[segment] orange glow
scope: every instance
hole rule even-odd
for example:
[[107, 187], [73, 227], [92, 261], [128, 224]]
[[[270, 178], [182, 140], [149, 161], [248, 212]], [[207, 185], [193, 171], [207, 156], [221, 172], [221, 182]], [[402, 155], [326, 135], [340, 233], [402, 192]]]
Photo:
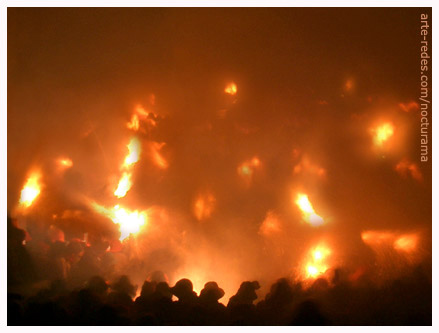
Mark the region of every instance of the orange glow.
[[411, 253], [417, 250], [418, 245], [419, 241], [419, 234], [417, 233], [401, 234], [396, 232], [388, 231], [365, 231], [361, 233], [361, 237], [364, 243], [365, 243], [373, 248], [378, 248], [381, 246], [392, 246], [394, 250], [399, 251], [397, 252]]
[[21, 192], [21, 195], [19, 201], [20, 206], [26, 208], [30, 207], [34, 201], [39, 195], [41, 191], [41, 187], [40, 182], [41, 174], [38, 172], [33, 172], [28, 178]]
[[151, 157], [154, 164], [161, 169], [167, 169], [169, 165], [165, 158], [161, 155], [160, 151], [166, 143], [162, 142], [163, 143], [156, 142], [151, 142], [150, 145]]
[[140, 231], [141, 227], [148, 223], [148, 216], [146, 211], [136, 211], [138, 210], [131, 211], [116, 204], [113, 208], [107, 208], [99, 205], [95, 203], [92, 203], [95, 211], [105, 216], [113, 221], [114, 223], [119, 225], [119, 230], [121, 234], [119, 239], [122, 241], [132, 234], [136, 234]]
[[373, 135], [373, 139], [376, 146], [381, 147], [393, 136], [394, 132], [394, 127], [392, 123], [387, 122], [372, 129], [371, 131]]
[[351, 91], [354, 85], [353, 80], [350, 79], [346, 81], [344, 87], [346, 91]]
[[244, 179], [248, 181], [250, 181], [253, 175], [255, 170], [259, 167], [261, 163], [258, 157], [254, 157], [251, 159], [246, 161], [239, 165], [237, 170], [239, 175]]
[[395, 166], [395, 170], [403, 177], [407, 177], [408, 174], [410, 174], [412, 178], [418, 181], [422, 181], [423, 177], [422, 173], [419, 167], [414, 163], [406, 159], [405, 159], [401, 161]]
[[324, 219], [321, 216], [317, 215], [307, 195], [305, 194], [299, 193], [295, 201], [296, 205], [298, 206], [302, 213], [303, 219], [310, 224], [315, 227], [322, 225], [324, 223]]
[[73, 163], [71, 159], [69, 158], [59, 158], [57, 161], [57, 162], [60, 167], [60, 168], [65, 169], [69, 168], [73, 166]]
[[225, 93], [233, 96], [236, 95], [237, 91], [237, 85], [233, 82], [230, 83], [226, 86], [224, 91]]
[[409, 253], [412, 252], [417, 249], [417, 247], [419, 239], [418, 235], [414, 234], [406, 234], [408, 235], [403, 235], [397, 238], [394, 242], [394, 249], [398, 251], [401, 251]]
[[309, 258], [305, 264], [306, 278], [316, 278], [325, 273], [329, 268], [326, 260], [331, 253], [330, 249], [323, 245], [319, 245], [318, 247], [312, 248], [308, 255]]
[[194, 214], [197, 219], [197, 220], [201, 221], [209, 218], [213, 212], [215, 207], [216, 200], [212, 193], [208, 193], [207, 194], [199, 195], [195, 201], [193, 209]]
[[387, 231], [365, 231], [361, 233], [361, 237], [363, 241], [364, 242], [369, 245], [379, 244], [384, 242], [388, 242], [392, 240], [395, 236], [394, 233]]

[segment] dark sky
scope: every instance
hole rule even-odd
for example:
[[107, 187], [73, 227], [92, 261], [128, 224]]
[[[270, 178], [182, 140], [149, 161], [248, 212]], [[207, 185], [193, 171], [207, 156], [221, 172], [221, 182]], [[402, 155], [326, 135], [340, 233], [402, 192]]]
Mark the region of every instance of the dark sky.
[[[117, 175], [124, 148], [131, 134], [124, 128], [136, 104], [148, 105], [150, 93], [156, 96], [155, 112], [163, 118], [154, 132], [143, 139], [167, 143], [163, 151], [171, 166], [165, 171], [155, 169], [144, 157], [136, 169], [135, 182], [127, 202], [145, 207], [159, 205], [182, 217], [185, 226], [215, 249], [231, 252], [253, 267], [260, 253], [251, 260], [242, 252], [261, 247], [257, 231], [268, 211], [275, 211], [292, 226], [300, 219], [291, 207], [291, 189], [300, 187], [311, 196], [330, 221], [323, 233], [358, 241], [362, 229], [423, 230], [429, 238], [431, 231], [431, 165], [419, 162], [419, 111], [403, 112], [398, 104], [418, 100], [419, 92], [420, 13], [431, 13], [430, 9], [402, 8], [398, 9], [374, 8], [340, 9], [330, 8], [247, 9], [51, 8], [8, 8], [8, 209], [13, 210], [28, 170], [35, 165], [42, 166], [48, 193], [56, 193], [57, 200], [45, 195], [47, 212], [53, 208], [48, 202], [57, 202], [57, 210], [81, 206], [69, 194], [80, 192], [102, 203], [112, 204], [107, 188], [110, 177]], [[380, 119], [392, 120], [397, 126], [398, 149], [381, 153], [373, 152], [369, 126]], [[211, 222], [200, 227], [191, 215], [191, 202], [202, 189], [215, 193], [217, 208]], [[236, 171], [237, 165], [257, 155], [264, 165], [249, 189], [241, 186]], [[293, 167], [301, 160], [293, 160], [293, 148], [327, 171], [323, 180], [309, 174], [293, 175]], [[51, 161], [61, 155], [71, 156], [75, 166], [62, 179], [52, 180]], [[423, 173], [423, 181], [399, 175], [394, 168], [403, 158], [412, 161]], [[300, 227], [291, 229], [284, 243], [298, 244], [317, 235]], [[235, 104], [224, 94], [224, 86], [231, 81], [237, 82], [238, 90]], [[218, 111], [226, 108], [227, 117], [218, 118]], [[347, 91], [345, 84], [353, 81], [353, 88]]]

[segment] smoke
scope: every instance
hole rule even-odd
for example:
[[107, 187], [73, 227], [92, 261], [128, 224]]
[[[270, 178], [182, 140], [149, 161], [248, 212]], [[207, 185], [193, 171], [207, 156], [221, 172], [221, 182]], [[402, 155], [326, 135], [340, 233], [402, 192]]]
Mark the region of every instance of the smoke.
[[[346, 10], [270, 9], [16, 9], [8, 9], [8, 210], [13, 213], [29, 169], [38, 166], [42, 171], [43, 191], [33, 207], [20, 220], [30, 233], [36, 225], [43, 230], [53, 224], [65, 232], [66, 240], [86, 234], [111, 240], [119, 239], [117, 225], [91, 209], [91, 201], [110, 207], [120, 203], [132, 209], [150, 210], [148, 222], [127, 250], [119, 256], [117, 270], [132, 277], [139, 284], [154, 270], [163, 270], [172, 282], [187, 276], [198, 290], [208, 281], [215, 280], [231, 296], [243, 280], [259, 280], [263, 286], [282, 276], [300, 273], [301, 264], [309, 249], [323, 240], [332, 246], [333, 266], [346, 265], [360, 257], [366, 263], [373, 251], [361, 241], [361, 232], [367, 230], [420, 231], [425, 255], [431, 255], [431, 166], [418, 163], [415, 167], [422, 180], [402, 176], [395, 168], [403, 160], [418, 161], [418, 140], [419, 114], [413, 106], [401, 108], [417, 98], [417, 72], [410, 69], [417, 60], [417, 9]], [[132, 187], [125, 197], [117, 199], [114, 195], [129, 140], [135, 134], [142, 144], [142, 155], [132, 170]], [[382, 120], [395, 123], [394, 145], [385, 151], [374, 149], [370, 129]], [[298, 192], [307, 194], [315, 210], [326, 222], [316, 229], [306, 223], [294, 202]], [[156, 115], [156, 126], [149, 126], [141, 119], [141, 131], [135, 133], [126, 126], [139, 105]], [[201, 220], [193, 210], [199, 195], [208, 195], [212, 206]], [[260, 161], [247, 178], [238, 168], [255, 157]], [[58, 172], [55, 161], [64, 155], [73, 161], [72, 167]], [[223, 90], [233, 81], [238, 92], [232, 96]], [[269, 217], [275, 220], [276, 226], [272, 231], [266, 224]], [[347, 31], [362, 38], [347, 38]], [[394, 21], [391, 27], [380, 23]]]

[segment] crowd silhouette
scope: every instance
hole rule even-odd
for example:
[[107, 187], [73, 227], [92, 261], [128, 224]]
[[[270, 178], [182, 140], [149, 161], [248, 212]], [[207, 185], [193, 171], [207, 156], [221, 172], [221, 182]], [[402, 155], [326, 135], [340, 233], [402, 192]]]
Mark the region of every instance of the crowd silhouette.
[[[194, 290], [192, 282], [188, 279], [181, 279], [171, 288], [164, 273], [156, 271], [146, 277], [139, 294], [136, 287], [127, 275], [118, 276], [111, 281], [105, 278], [106, 251], [104, 245], [87, 246], [79, 241], [48, 241], [45, 253], [45, 281], [51, 281], [48, 285], [37, 287], [41, 277], [34, 258], [30, 256], [24, 241], [27, 234], [14, 225], [14, 221], [8, 217], [8, 284], [7, 313], [8, 325], [219, 325], [431, 325], [432, 318], [431, 279], [422, 267], [415, 267], [401, 278], [376, 286], [365, 276], [355, 281], [349, 280], [340, 268], [329, 278], [319, 278], [306, 287], [300, 282], [289, 278], [281, 278], [273, 284], [264, 298], [259, 297], [260, 285], [258, 281], [244, 281], [228, 302], [221, 302], [225, 295], [224, 290], [214, 281], [207, 282], [198, 295]], [[31, 291], [26, 286], [32, 286]]]

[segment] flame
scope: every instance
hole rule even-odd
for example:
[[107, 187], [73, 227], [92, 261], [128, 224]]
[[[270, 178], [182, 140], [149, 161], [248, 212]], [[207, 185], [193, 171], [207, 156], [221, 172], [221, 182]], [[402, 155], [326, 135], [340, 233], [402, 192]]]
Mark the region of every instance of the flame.
[[139, 140], [135, 137], [133, 137], [127, 146], [129, 152], [124, 161], [124, 167], [127, 168], [134, 164], [138, 162], [141, 150], [141, 145]]
[[193, 211], [196, 218], [200, 221], [204, 220], [209, 218], [213, 212], [215, 207], [216, 200], [212, 193], [205, 193], [207, 194], [202, 194], [198, 196], [194, 203]]
[[374, 136], [373, 140], [376, 146], [381, 147], [393, 136], [394, 132], [394, 127], [392, 123], [387, 122], [387, 123], [382, 124], [371, 130]]
[[131, 117], [130, 121], [126, 124], [127, 128], [132, 130], [137, 131], [140, 129], [140, 121], [142, 120], [148, 125], [151, 127], [156, 127], [157, 124], [154, 118], [158, 117], [155, 113], [146, 111], [141, 105], [137, 105]]
[[310, 224], [315, 227], [322, 225], [324, 223], [324, 219], [321, 216], [317, 215], [313, 207], [306, 194], [298, 193], [297, 197], [295, 202], [301, 211], [303, 216], [303, 219]]
[[329, 267], [326, 261], [327, 257], [331, 254], [331, 250], [324, 245], [319, 245], [316, 247], [311, 249], [308, 255], [309, 258], [305, 265], [306, 277], [309, 278], [315, 278], [325, 273]]
[[95, 211], [111, 219], [114, 223], [119, 225], [119, 230], [121, 234], [119, 239], [122, 241], [132, 234], [136, 234], [140, 231], [141, 227], [145, 225], [148, 220], [148, 216], [147, 211], [139, 211], [137, 210], [131, 211], [116, 204], [113, 208], [107, 208], [96, 203], [92, 203]]
[[398, 251], [401, 251], [409, 253], [409, 252], [413, 252], [417, 247], [419, 239], [418, 235], [414, 234], [408, 234], [398, 237], [394, 242], [394, 249]]
[[41, 191], [41, 187], [40, 182], [41, 174], [38, 172], [33, 172], [28, 178], [21, 192], [21, 195], [19, 201], [20, 206], [26, 208], [30, 207], [34, 201], [39, 195]]
[[140, 141], [135, 137], [133, 137], [127, 146], [129, 152], [125, 158], [124, 162], [122, 166], [122, 170], [125, 170], [122, 175], [120, 179], [117, 187], [115, 191], [114, 190], [114, 195], [119, 198], [125, 196], [130, 189], [132, 185], [131, 176], [132, 178], [132, 168], [138, 161], [140, 157], [141, 149]]
[[150, 147], [152, 161], [153, 161], [155, 165], [161, 169], [167, 169], [169, 165], [165, 158], [161, 155], [160, 151], [166, 143], [162, 142], [163, 143], [155, 142], [151, 142]]
[[140, 126], [140, 123], [138, 115], [135, 113], [134, 113], [131, 118], [130, 122], [127, 123], [127, 128], [130, 129], [135, 130], [133, 131], [138, 131]]
[[124, 172], [120, 180], [119, 181], [118, 186], [114, 193], [115, 196], [119, 198], [124, 197], [131, 187], [132, 186], [131, 175], [130, 173]]
[[237, 85], [233, 82], [230, 83], [226, 85], [228, 86], [226, 86], [224, 91], [225, 93], [233, 96], [236, 95], [237, 91]]

